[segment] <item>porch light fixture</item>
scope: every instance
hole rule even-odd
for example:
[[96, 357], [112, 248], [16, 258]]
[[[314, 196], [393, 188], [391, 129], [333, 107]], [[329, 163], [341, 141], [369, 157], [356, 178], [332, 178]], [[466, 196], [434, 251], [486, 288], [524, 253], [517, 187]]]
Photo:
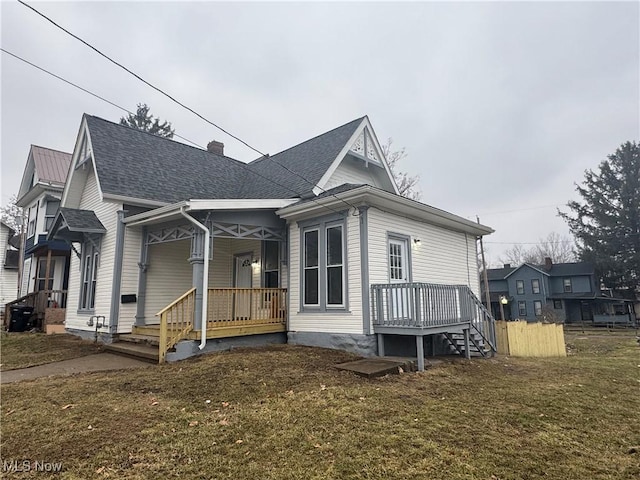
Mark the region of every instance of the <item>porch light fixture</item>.
[[260, 267], [260, 262], [258, 258], [254, 257], [253, 256], [251, 263], [252, 268], [257, 269]]
[[503, 305], [507, 305], [509, 302], [508, 298], [506, 296], [502, 295], [500, 297], [500, 303]]
[[421, 245], [421, 239], [419, 238], [414, 238], [413, 240], [414, 246], [416, 246], [417, 247]]

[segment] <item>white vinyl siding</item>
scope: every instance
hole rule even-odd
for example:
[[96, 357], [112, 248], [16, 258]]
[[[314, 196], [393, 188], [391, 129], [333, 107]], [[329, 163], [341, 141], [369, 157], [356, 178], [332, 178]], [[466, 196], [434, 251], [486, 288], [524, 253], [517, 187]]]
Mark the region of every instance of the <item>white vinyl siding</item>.
[[4, 267], [6, 258], [7, 247], [9, 235], [9, 230], [5, 225], [0, 225], [0, 303], [4, 309], [3, 305], [16, 299], [18, 295], [18, 275], [17, 270], [7, 269]]
[[[100, 259], [97, 273], [95, 299], [93, 313], [79, 313], [78, 308], [80, 304], [81, 279], [80, 262], [75, 252], [71, 251], [71, 258], [66, 319], [66, 328], [88, 330], [93, 330], [86, 323], [91, 315], [99, 315], [105, 317], [107, 325], [111, 325], [110, 312], [116, 234], [117, 218], [117, 213], [122, 207], [121, 203], [103, 202], [100, 197], [96, 179], [92, 169], [88, 173], [86, 184], [81, 196], [79, 206], [70, 208], [78, 208], [94, 211], [97, 217], [105, 228], [107, 232], [102, 236], [100, 244]], [[74, 245], [79, 251], [79, 244]]]
[[347, 183], [356, 184], [365, 184], [381, 188], [382, 184], [376, 177], [374, 170], [379, 170], [379, 174], [387, 175], [381, 168], [370, 164], [368, 168], [363, 161], [345, 158], [336, 169], [324, 187], [325, 190]]
[[145, 313], [145, 324], [159, 323], [160, 318], [155, 315], [163, 308], [192, 288], [192, 267], [188, 260], [190, 256], [190, 240], [183, 240], [173, 242], [150, 245], [148, 252], [148, 262]]
[[[474, 236], [384, 212], [373, 207], [368, 210], [369, 241], [369, 260], [370, 284], [390, 282], [387, 253], [387, 235], [398, 234], [410, 237], [409, 246], [411, 250], [412, 274], [412, 281], [444, 284], [469, 285], [474, 293], [479, 297], [479, 284], [476, 260], [476, 245]], [[414, 243], [413, 239], [420, 239], [419, 244]]]
[[363, 334], [360, 248], [359, 217], [348, 214], [346, 222], [346, 240], [347, 246], [345, 258], [347, 263], [346, 267], [347, 285], [348, 289], [345, 299], [348, 304], [348, 311], [300, 312], [301, 298], [300, 264], [301, 254], [300, 246], [301, 232], [297, 223], [291, 223], [290, 228], [290, 239], [288, 257], [290, 281], [289, 286], [289, 331], [336, 333]]
[[[261, 240], [244, 240], [225, 238], [213, 238], [213, 258], [209, 265], [209, 288], [220, 288], [233, 287], [234, 263], [235, 255], [246, 253], [251, 253], [254, 259], [260, 262], [261, 256]], [[257, 288], [261, 286], [261, 268], [253, 268], [252, 285]]]

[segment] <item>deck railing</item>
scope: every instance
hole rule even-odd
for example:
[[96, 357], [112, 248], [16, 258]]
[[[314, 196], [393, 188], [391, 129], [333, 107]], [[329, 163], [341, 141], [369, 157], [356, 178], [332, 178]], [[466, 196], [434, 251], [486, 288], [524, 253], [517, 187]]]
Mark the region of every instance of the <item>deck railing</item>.
[[193, 330], [194, 322], [195, 300], [195, 293], [196, 289], [192, 288], [170, 304], [165, 307], [155, 315], [160, 316], [159, 356], [159, 363], [164, 363], [166, 358], [167, 351], [173, 347], [179, 341], [187, 337], [189, 333]]
[[446, 285], [423, 283], [401, 283], [399, 284], [376, 284], [371, 286], [372, 306], [373, 326], [412, 328], [425, 329], [450, 325], [469, 324], [471, 330], [481, 335], [491, 348], [495, 351], [495, 323], [493, 317], [467, 285]]
[[10, 317], [10, 307], [17, 305], [24, 305], [33, 308], [35, 317], [43, 320], [47, 308], [66, 308], [67, 300], [67, 290], [42, 290], [40, 291], [32, 292], [5, 305], [5, 323]]
[[212, 329], [224, 327], [277, 324], [286, 324], [287, 289], [281, 288], [209, 288], [208, 295], [207, 329]]

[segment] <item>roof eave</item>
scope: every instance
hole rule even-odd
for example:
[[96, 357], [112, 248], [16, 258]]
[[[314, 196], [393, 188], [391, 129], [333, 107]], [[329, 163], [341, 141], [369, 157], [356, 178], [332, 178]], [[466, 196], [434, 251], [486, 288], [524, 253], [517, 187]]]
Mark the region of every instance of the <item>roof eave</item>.
[[344, 208], [345, 202], [353, 207], [370, 206], [386, 209], [419, 221], [426, 221], [437, 225], [480, 236], [490, 234], [495, 231], [487, 226], [470, 221], [451, 213], [436, 208], [368, 185], [364, 185], [345, 192], [308, 202], [283, 208], [275, 213], [286, 220], [298, 220], [314, 216], [319, 208]]

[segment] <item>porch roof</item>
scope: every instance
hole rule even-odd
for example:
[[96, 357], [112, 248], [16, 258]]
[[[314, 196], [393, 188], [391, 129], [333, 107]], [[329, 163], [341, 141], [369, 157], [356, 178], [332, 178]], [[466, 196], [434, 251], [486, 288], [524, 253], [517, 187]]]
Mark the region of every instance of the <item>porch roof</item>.
[[296, 202], [299, 199], [193, 199], [176, 203], [158, 208], [125, 218], [123, 222], [129, 226], [141, 226], [178, 220], [184, 218], [181, 212], [212, 211], [243, 211], [276, 210]]
[[94, 211], [88, 210], [65, 208], [60, 208], [55, 218], [50, 232], [48, 236], [49, 240], [62, 239], [69, 241], [82, 241], [84, 234], [102, 234], [106, 233], [106, 229], [97, 217]]

